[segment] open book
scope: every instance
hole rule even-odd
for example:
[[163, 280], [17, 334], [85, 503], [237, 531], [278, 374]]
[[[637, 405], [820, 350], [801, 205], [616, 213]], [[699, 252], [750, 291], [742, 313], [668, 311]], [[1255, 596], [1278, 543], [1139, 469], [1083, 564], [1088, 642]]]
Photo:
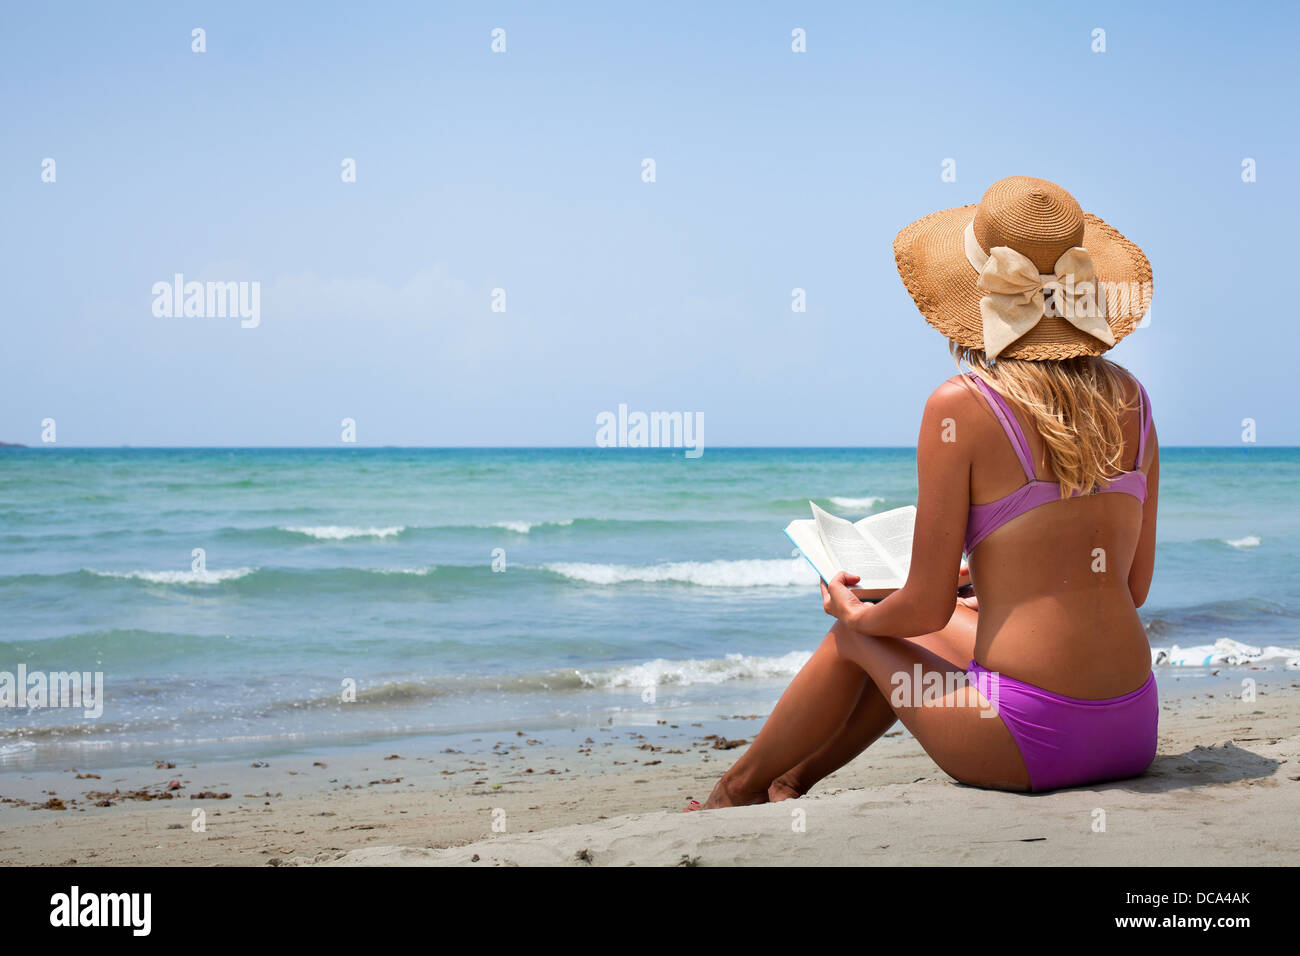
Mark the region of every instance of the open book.
[[810, 502], [813, 518], [791, 521], [784, 532], [824, 580], [828, 581], [841, 570], [860, 576], [861, 581], [852, 589], [858, 597], [878, 598], [902, 587], [906, 580], [910, 563], [916, 507], [908, 506], [869, 516], [854, 522], [832, 515]]

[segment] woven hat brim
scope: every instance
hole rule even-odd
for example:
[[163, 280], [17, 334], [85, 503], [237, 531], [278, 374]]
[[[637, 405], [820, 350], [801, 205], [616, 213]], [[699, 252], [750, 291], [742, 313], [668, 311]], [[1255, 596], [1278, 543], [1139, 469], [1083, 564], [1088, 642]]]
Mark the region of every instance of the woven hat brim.
[[[974, 219], [976, 204], [938, 211], [905, 226], [894, 240], [895, 259], [902, 281], [928, 323], [947, 337], [969, 348], [983, 349], [983, 335], [979, 304], [985, 293], [976, 287], [978, 274], [967, 259], [963, 245], [966, 226]], [[1117, 342], [1132, 332], [1149, 310], [1153, 290], [1151, 265], [1140, 248], [1098, 217], [1084, 212], [1085, 227], [1083, 245], [1092, 258], [1097, 276], [1107, 292], [1107, 321]], [[1109, 345], [1079, 330], [1059, 316], [1045, 316], [1032, 329], [1001, 352], [1001, 356], [1031, 360], [1057, 360], [1084, 355], [1098, 355], [1108, 350]]]

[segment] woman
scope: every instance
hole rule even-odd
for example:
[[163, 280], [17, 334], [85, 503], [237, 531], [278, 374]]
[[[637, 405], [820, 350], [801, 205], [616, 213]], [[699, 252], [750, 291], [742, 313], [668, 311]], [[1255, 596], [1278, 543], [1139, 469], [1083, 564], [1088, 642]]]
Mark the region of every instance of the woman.
[[[837, 621], [780, 700], [754, 744], [718, 782], [703, 809], [798, 798], [901, 721], [943, 771], [967, 785], [1019, 791], [1041, 791], [1133, 776], [1144, 771], [1155, 755], [1158, 703], [1148, 644], [1137, 610], [1146, 598], [1153, 570], [1158, 478], [1158, 445], [1145, 392], [1130, 374], [1099, 356], [1135, 327], [1151, 303], [1151, 268], [1142, 251], [1050, 182], [1017, 176], [992, 185], [979, 204], [935, 213], [904, 228], [893, 244], [902, 279], [928, 322], [949, 338], [955, 358], [970, 371], [944, 382], [927, 400], [918, 440], [918, 502], [911, 563], [905, 586], [876, 604], [861, 602], [850, 589], [857, 579], [842, 572], [822, 588], [824, 609]], [[954, 600], [954, 581], [964, 581], [963, 552], [978, 601]]]

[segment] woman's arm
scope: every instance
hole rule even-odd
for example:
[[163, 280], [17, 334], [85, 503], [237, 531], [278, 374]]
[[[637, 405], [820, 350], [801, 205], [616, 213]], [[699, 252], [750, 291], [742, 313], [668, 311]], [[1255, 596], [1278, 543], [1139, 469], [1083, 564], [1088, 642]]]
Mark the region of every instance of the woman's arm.
[[948, 623], [956, 606], [954, 583], [958, 573], [970, 503], [971, 442], [962, 440], [961, 428], [969, 428], [970, 397], [961, 383], [950, 381], [939, 387], [927, 401], [918, 440], [918, 500], [909, 576], [903, 587], [875, 605], [863, 604], [847, 588], [844, 577], [838, 576], [823, 591], [826, 610], [860, 633], [903, 638], [917, 636], [939, 630]]
[[1135, 607], [1141, 607], [1147, 598], [1154, 571], [1156, 527], [1159, 477], [1159, 452], [1154, 425], [1152, 423], [1148, 440], [1152, 458], [1146, 481], [1147, 494], [1143, 508], [1142, 527], [1128, 577], [1128, 585]]

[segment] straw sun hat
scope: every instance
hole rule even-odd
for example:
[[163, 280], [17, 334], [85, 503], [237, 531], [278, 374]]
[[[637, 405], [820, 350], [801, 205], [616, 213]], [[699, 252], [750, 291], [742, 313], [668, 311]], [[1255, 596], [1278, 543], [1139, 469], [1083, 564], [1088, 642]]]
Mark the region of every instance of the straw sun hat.
[[992, 184], [978, 204], [938, 211], [906, 226], [894, 240], [895, 261], [905, 286], [929, 324], [958, 344], [983, 351], [988, 359], [1058, 360], [1076, 356], [1101, 354], [1134, 329], [1148, 310], [1152, 294], [1152, 267], [1140, 248], [1096, 216], [1083, 212], [1075, 198], [1055, 183], [1028, 177], [1011, 177]]

